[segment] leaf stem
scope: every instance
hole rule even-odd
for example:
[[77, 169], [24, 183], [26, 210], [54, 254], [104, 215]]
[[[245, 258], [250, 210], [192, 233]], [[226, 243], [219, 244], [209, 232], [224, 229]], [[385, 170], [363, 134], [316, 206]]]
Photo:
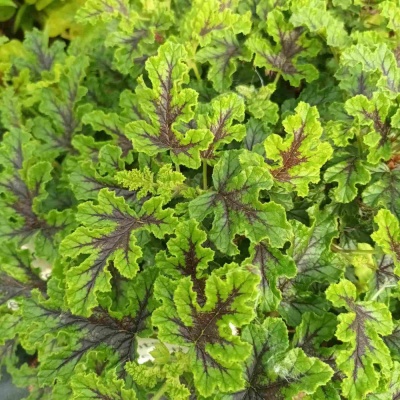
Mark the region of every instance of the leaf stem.
[[203, 164], [203, 189], [206, 190], [208, 189], [207, 174], [207, 163], [204, 159]]
[[[279, 72], [278, 71], [273, 82], [272, 83], [275, 87], [275, 91], [276, 89], [276, 87], [279, 80], [281, 76], [281, 73]], [[266, 96], [266, 100], [269, 100], [271, 96], [273, 93], [271, 92], [268, 96], [267, 98]]]
[[200, 82], [201, 78], [200, 74], [199, 72], [195, 61], [193, 61], [190, 63], [192, 68], [193, 68], [194, 73], [198, 81], [199, 80]]
[[167, 382], [165, 382], [155, 394], [152, 398], [152, 400], [160, 400], [165, 392], [167, 388]]
[[350, 249], [344, 249], [337, 245], [332, 243], [332, 246], [331, 244], [332, 251], [341, 253], [352, 254], [375, 254], [376, 252], [375, 250], [371, 250], [355, 249], [356, 250]]
[[201, 78], [195, 59], [195, 55], [197, 50], [198, 44], [197, 40], [196, 42], [195, 40], [193, 43], [192, 41], [193, 48], [192, 46], [193, 56], [188, 63], [188, 65], [192, 68], [195, 75], [197, 79], [198, 80], [199, 80], [200, 82]]
[[175, 163], [175, 167], [177, 172], [180, 172], [180, 165], [177, 163]]
[[375, 301], [379, 296], [382, 292], [388, 288], [394, 287], [398, 286], [395, 284], [388, 284], [384, 285], [372, 296], [370, 300], [373, 301]]
[[279, 72], [278, 71], [273, 82], [273, 83], [276, 87], [278, 80], [279, 82], [280, 76], [281, 78], [281, 73]]
[[356, 137], [359, 151], [360, 156], [364, 155], [363, 154], [363, 140], [362, 135], [360, 130], [359, 129], [356, 133]]

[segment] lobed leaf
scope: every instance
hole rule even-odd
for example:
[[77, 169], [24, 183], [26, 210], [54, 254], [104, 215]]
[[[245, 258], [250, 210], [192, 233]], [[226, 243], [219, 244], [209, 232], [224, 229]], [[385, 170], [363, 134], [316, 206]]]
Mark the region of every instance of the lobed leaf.
[[375, 221], [378, 226], [378, 230], [374, 232], [371, 236], [376, 243], [382, 248], [384, 252], [392, 257], [396, 268], [395, 272], [399, 275], [400, 257], [400, 232], [399, 221], [389, 210], [381, 209], [375, 217]]
[[[136, 214], [125, 202], [124, 199], [103, 188], [99, 193], [98, 206], [91, 202], [87, 202], [80, 205], [79, 210], [80, 219], [83, 225], [77, 229], [62, 242], [60, 251], [70, 258], [77, 260], [67, 271], [68, 282], [67, 291], [67, 298], [72, 311], [80, 315], [89, 316], [93, 308], [98, 305], [97, 292], [107, 292], [111, 291], [110, 280], [111, 276], [107, 267], [112, 260], [121, 275], [132, 279], [139, 269], [138, 260], [143, 255], [138, 242], [142, 230], [153, 233], [157, 237], [161, 237], [172, 230], [175, 220], [170, 210], [161, 210], [161, 203], [154, 198], [144, 204], [140, 214]], [[89, 255], [80, 262], [82, 254]], [[91, 228], [94, 223], [96, 228]]]
[[147, 87], [142, 80], [135, 93], [141, 98], [140, 111], [150, 119], [131, 122], [126, 126], [126, 134], [132, 141], [135, 148], [140, 148], [142, 152], [153, 157], [157, 153], [169, 151], [173, 162], [184, 165], [190, 168], [197, 168], [200, 164], [200, 152], [207, 149], [212, 140], [212, 133], [205, 129], [189, 129], [184, 125], [190, 122], [194, 115], [194, 109], [197, 103], [197, 92], [191, 89], [183, 88], [183, 84], [188, 83], [188, 69], [183, 61], [186, 55], [183, 46], [175, 44], [169, 42], [160, 47], [158, 55], [150, 58], [146, 63], [146, 69], [152, 84], [152, 88]]
[[273, 165], [269, 167], [272, 175], [277, 182], [286, 186], [294, 187], [300, 196], [307, 196], [309, 183], [317, 183], [320, 179], [320, 169], [325, 162], [329, 159], [332, 153], [332, 147], [326, 142], [319, 142], [322, 132], [322, 128], [318, 120], [319, 115], [317, 109], [302, 102], [296, 108], [296, 114], [292, 116], [288, 116], [282, 123], [288, 135], [284, 139], [276, 134], [269, 135], [264, 144], [267, 158], [274, 161], [279, 165]]
[[337, 307], [344, 307], [349, 311], [338, 316], [339, 322], [336, 333], [337, 338], [347, 344], [344, 348], [337, 350], [336, 362], [339, 368], [346, 376], [341, 385], [343, 393], [350, 398], [362, 397], [376, 389], [378, 384], [379, 375], [374, 368], [374, 364], [379, 364], [383, 372], [391, 368], [392, 363], [389, 351], [380, 336], [388, 335], [394, 330], [390, 312], [385, 305], [375, 302], [356, 301], [356, 288], [352, 283], [346, 280], [342, 280], [337, 284], [332, 284], [326, 291], [327, 298]]
[[300, 29], [295, 29], [291, 23], [285, 20], [284, 14], [278, 9], [275, 9], [268, 13], [266, 29], [267, 33], [275, 40], [275, 45], [258, 35], [249, 38], [247, 45], [252, 52], [256, 54], [254, 64], [259, 67], [263, 67], [281, 74], [284, 79], [289, 81], [292, 86], [299, 86], [302, 79], [310, 82], [318, 78], [318, 72], [313, 65], [304, 61], [314, 57], [318, 54], [320, 47], [317, 41], [308, 39], [306, 34]]
[[214, 273], [207, 279], [204, 292], [206, 300], [201, 308], [198, 302], [197, 296], [193, 289], [194, 285], [190, 278], [181, 278], [179, 284], [165, 281], [158, 281], [156, 288], [157, 297], [164, 303], [153, 315], [153, 323], [158, 326], [160, 339], [166, 342], [188, 347], [187, 355], [198, 392], [204, 396], [209, 396], [218, 388], [223, 392], [241, 389], [243, 385], [242, 372], [242, 363], [249, 355], [249, 346], [231, 332], [230, 323], [239, 328], [253, 320], [253, 306], [256, 293], [257, 277], [244, 271], [232, 270], [226, 274], [226, 279], [222, 279]]
[[245, 163], [245, 159], [240, 160], [241, 155], [247, 154], [239, 151], [225, 152], [215, 167], [213, 174], [214, 190], [203, 194], [190, 202], [189, 211], [191, 216], [201, 221], [210, 213], [214, 213], [214, 222], [209, 236], [218, 249], [228, 254], [234, 254], [238, 252], [232, 241], [236, 234], [243, 234], [255, 242], [268, 238], [273, 246], [278, 247], [283, 245], [287, 237], [290, 228], [285, 219], [283, 208], [278, 204], [271, 202], [263, 205], [258, 199], [258, 194], [261, 189], [269, 189], [272, 185], [272, 180], [268, 171], [264, 168], [262, 161], [257, 165], [241, 168]]

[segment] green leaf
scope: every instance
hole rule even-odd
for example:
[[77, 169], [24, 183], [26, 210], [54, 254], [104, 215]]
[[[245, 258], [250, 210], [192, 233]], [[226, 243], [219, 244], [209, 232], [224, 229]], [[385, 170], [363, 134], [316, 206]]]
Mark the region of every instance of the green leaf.
[[330, 349], [322, 347], [321, 344], [332, 339], [335, 333], [337, 325], [336, 317], [330, 313], [326, 313], [320, 316], [311, 312], [305, 312], [303, 316], [301, 324], [296, 327], [296, 331], [293, 340], [293, 345], [302, 349], [308, 356], [317, 356], [323, 359], [329, 357], [325, 357], [324, 350], [330, 351]]
[[0, 304], [4, 304], [13, 298], [18, 308], [19, 301], [14, 299], [21, 297], [29, 297], [32, 289], [37, 288], [43, 292], [46, 290], [46, 284], [34, 270], [34, 268], [46, 264], [42, 261], [41, 263], [31, 257], [30, 253], [27, 249], [19, 250], [14, 244], [10, 244], [6, 245], [3, 245], [2, 253], [0, 257]]
[[282, 279], [279, 283], [279, 289], [282, 294], [282, 299], [277, 310], [279, 314], [286, 322], [290, 326], [296, 326], [300, 324], [305, 313], [312, 312], [318, 315], [324, 315], [329, 309], [329, 302], [324, 298], [324, 294], [318, 291], [304, 290], [303, 286], [296, 284], [295, 280], [286, 279]]
[[122, 186], [129, 189], [131, 191], [137, 191], [137, 198], [140, 199], [144, 197], [148, 194], [157, 195], [166, 203], [170, 201], [176, 193], [180, 191], [183, 186], [185, 176], [179, 172], [172, 170], [172, 164], [164, 164], [158, 171], [156, 180], [154, 182], [154, 174], [147, 166], [142, 170], [119, 171], [116, 175], [116, 181]]
[[[395, 264], [392, 257], [385, 255], [382, 256], [373, 258], [374, 263], [373, 266], [374, 268], [368, 281], [368, 291], [365, 298], [367, 300], [376, 300], [389, 305], [389, 300], [400, 279], [400, 277], [395, 274]], [[365, 265], [363, 262], [362, 266], [365, 271]]]
[[[7, 366], [7, 369], [10, 370], [14, 364], [18, 363], [17, 349], [18, 345], [18, 341], [16, 337], [20, 328], [20, 324], [21, 316], [15, 313], [13, 314], [1, 312], [3, 313], [0, 317], [0, 353], [1, 355], [0, 364], [3, 370], [3, 366]], [[4, 378], [1, 374], [1, 376], [4, 381]]]
[[209, 400], [390, 400], [399, 396], [400, 328], [400, 135], [400, 2], [396, 0], [15, 0], [0, 0], [0, 19], [12, 18], [1, 25], [0, 40], [0, 367], [12, 376], [13, 384], [26, 389], [28, 400], [102, 399]]
[[312, 394], [320, 386], [328, 382], [333, 373], [330, 367], [318, 359], [308, 357], [300, 348], [288, 350], [288, 336], [287, 329], [281, 319], [266, 318], [262, 325], [253, 324], [243, 330], [243, 338], [252, 345], [252, 353], [246, 364], [246, 389], [234, 395], [234, 399], [291, 398], [301, 393]]
[[374, 369], [374, 364], [379, 364], [383, 374], [391, 368], [392, 363], [389, 351], [380, 336], [389, 335], [393, 329], [391, 314], [385, 305], [377, 302], [365, 301], [356, 301], [356, 288], [350, 281], [342, 280], [337, 284], [332, 284], [326, 291], [327, 298], [337, 307], [344, 307], [349, 311], [338, 316], [339, 323], [335, 336], [346, 345], [336, 351], [336, 362], [338, 367], [346, 376], [341, 385], [343, 394], [351, 398], [362, 398], [368, 393], [374, 391], [378, 385], [379, 373]]
[[[123, 282], [118, 289], [123, 299], [123, 308], [115, 312], [108, 312], [102, 308], [96, 308], [90, 318], [73, 315], [68, 311], [57, 309], [49, 301], [45, 302], [36, 296], [24, 302], [23, 307], [25, 330], [30, 333], [24, 339], [24, 347], [38, 350], [38, 356], [41, 361], [39, 376], [41, 383], [52, 385], [55, 379], [59, 382], [69, 382], [75, 370], [87, 354], [94, 350], [109, 349], [108, 361], [111, 367], [121, 368], [129, 361], [135, 361], [138, 357], [135, 350], [137, 346], [137, 334], [148, 335], [152, 330], [149, 318], [158, 304], [153, 297], [153, 286], [158, 273], [153, 269], [149, 269], [139, 274], [134, 282]], [[78, 377], [79, 386], [88, 385], [90, 390], [90, 383]], [[86, 368], [86, 373], [90, 373], [87, 362], [81, 366]], [[95, 356], [94, 361], [98, 362], [102, 358]]]
[[[191, 394], [186, 385], [186, 381], [182, 376], [188, 368], [188, 363], [185, 354], [176, 350], [183, 350], [177, 346], [170, 345], [166, 345], [160, 342], [155, 341], [154, 349], [151, 353], [151, 357], [155, 359], [151, 365], [138, 365], [132, 362], [127, 364], [125, 368], [127, 372], [131, 375], [135, 383], [142, 388], [146, 388], [146, 393], [153, 392], [157, 395], [162, 392], [164, 395], [174, 399], [185, 400]], [[161, 387], [157, 387], [160, 381], [162, 383]]]
[[207, 114], [203, 114], [198, 117], [198, 128], [211, 131], [213, 135], [213, 139], [209, 146], [205, 151], [201, 152], [202, 159], [210, 160], [215, 159], [218, 154], [217, 150], [225, 144], [229, 144], [234, 140], [239, 142], [245, 137], [245, 126], [241, 124], [234, 124], [234, 120], [241, 122], [244, 118], [244, 113], [245, 109], [243, 100], [237, 95], [233, 93], [222, 95], [212, 100]]
[[118, 379], [116, 370], [114, 369], [106, 371], [102, 376], [98, 376], [95, 372], [87, 372], [82, 365], [76, 369], [74, 376], [71, 382], [71, 386], [73, 390], [73, 399], [111, 398], [117, 400], [137, 400], [136, 393], [133, 389], [127, 389], [123, 380]]
[[323, 294], [315, 290], [312, 285], [316, 282], [334, 282], [342, 275], [344, 266], [342, 261], [336, 254], [331, 251], [331, 245], [333, 238], [338, 237], [337, 223], [333, 215], [327, 211], [321, 211], [314, 207], [308, 210], [310, 221], [310, 228], [297, 221], [292, 221], [293, 230], [292, 239], [292, 246], [286, 251], [296, 264], [297, 274], [293, 279], [280, 278], [278, 287], [283, 295], [278, 310], [281, 316], [291, 325], [299, 325], [302, 319], [302, 315], [306, 312], [313, 312], [321, 316], [328, 310], [328, 305], [324, 299]]
[[269, 129], [265, 125], [265, 124], [258, 120], [254, 118], [250, 118], [246, 125], [246, 136], [243, 141], [245, 149], [256, 152], [258, 154], [264, 155], [264, 148], [263, 144], [265, 140], [269, 133]]
[[384, 336], [384, 341], [388, 348], [390, 349], [393, 359], [399, 361], [400, 359], [400, 325], [399, 321], [394, 321], [394, 328], [391, 334], [385, 337]]
[[313, 394], [318, 387], [323, 385], [329, 381], [333, 374], [333, 370], [319, 359], [309, 357], [300, 349], [291, 349], [286, 355], [284, 359], [275, 366], [275, 371], [280, 377], [280, 378], [290, 382], [288, 386], [282, 389], [282, 393], [287, 399], [301, 393]]
[[[126, 369], [137, 384], [146, 389], [144, 393], [147, 394], [154, 391], [156, 396], [157, 395], [162, 392], [164, 396], [179, 400], [186, 400], [190, 396], [190, 392], [186, 385], [180, 381], [184, 381], [181, 376], [187, 367], [187, 362], [178, 355], [172, 359], [169, 363], [165, 362], [159, 365], [136, 365], [132, 363], [126, 365]], [[157, 388], [158, 381], [163, 382], [161, 387]], [[167, 348], [168, 355], [170, 355]], [[155, 349], [152, 353], [156, 351]]]
[[[97, 110], [84, 115], [82, 119], [83, 123], [91, 125], [95, 131], [103, 131], [112, 136], [116, 144], [121, 148], [123, 157], [127, 157], [132, 149], [132, 145], [124, 133], [124, 129], [125, 125], [124, 121], [118, 114], [114, 113], [105, 114], [103, 111]], [[128, 162], [131, 161], [129, 157]]]
[[210, 65], [208, 73], [208, 79], [213, 82], [213, 86], [216, 91], [221, 93], [229, 89], [232, 84], [232, 75], [236, 72], [239, 61], [250, 61], [251, 57], [251, 54], [249, 50], [239, 42], [233, 32], [227, 31], [224, 35], [215, 37], [209, 45], [199, 50], [196, 54], [196, 60], [202, 63], [209, 62]]
[[[107, 188], [118, 196], [123, 197], [129, 203], [134, 203], [137, 199], [137, 192], [126, 189], [117, 181], [117, 177], [121, 174], [125, 167], [122, 155], [122, 149], [114, 145], [102, 143], [100, 150], [94, 141], [89, 138], [80, 136], [74, 138], [73, 143], [82, 153], [78, 160], [74, 160], [73, 166], [68, 169], [72, 170], [67, 172], [69, 183], [77, 199], [82, 200], [89, 200], [97, 199], [98, 192], [103, 188]], [[93, 161], [86, 161], [89, 157]]]
[[292, 258], [271, 247], [266, 242], [261, 242], [257, 244], [251, 244], [250, 251], [250, 257], [243, 262], [243, 266], [258, 274], [261, 278], [259, 290], [258, 306], [261, 312], [270, 312], [276, 310], [281, 300], [281, 293], [278, 286], [278, 282], [281, 277], [292, 278], [296, 275], [297, 271], [296, 266]]
[[234, 35], [239, 33], [248, 34], [251, 28], [251, 14], [247, 12], [240, 14], [236, 12], [236, 2], [221, 2], [218, 0], [195, 0], [190, 3], [191, 7], [189, 11], [185, 15], [181, 27], [181, 33], [183, 37], [189, 41], [197, 42], [203, 47], [209, 44], [215, 36], [219, 37], [227, 31], [233, 31]]
[[9, 126], [10, 131], [4, 135], [0, 150], [0, 163], [3, 168], [0, 175], [0, 191], [3, 195], [0, 201], [0, 214], [3, 222], [0, 228], [0, 239], [2, 243], [13, 242], [20, 246], [29, 242], [33, 244], [38, 256], [51, 260], [56, 256], [56, 249], [60, 240], [70, 230], [73, 219], [70, 210], [59, 211], [54, 209], [46, 212], [43, 205], [48, 195], [46, 185], [51, 178], [52, 166], [49, 161], [43, 160], [34, 153], [38, 151], [38, 143], [33, 141], [20, 120], [20, 110], [14, 107], [9, 115], [3, 114], [3, 121]]
[[335, 158], [336, 163], [328, 168], [324, 174], [324, 178], [327, 183], [337, 182], [338, 186], [333, 189], [334, 197], [337, 202], [344, 203], [348, 203], [354, 199], [357, 196], [358, 190], [356, 185], [366, 185], [370, 180], [371, 176], [366, 164], [354, 154], [345, 153], [340, 155], [336, 155]]
[[105, 44], [115, 49], [114, 56], [114, 65], [117, 70], [124, 74], [129, 74], [136, 76], [143, 72], [144, 62], [150, 55], [155, 55], [160, 42], [164, 41], [173, 22], [174, 18], [172, 13], [160, 3], [158, 7], [149, 12], [141, 11], [138, 13], [131, 11], [129, 13], [129, 18], [123, 18], [116, 29], [111, 29], [107, 38]]
[[382, 391], [380, 389], [378, 394], [372, 394], [367, 397], [368, 400], [378, 400], [395, 399], [400, 393], [400, 363], [394, 361], [393, 367], [393, 371], [391, 375], [390, 380], [388, 387], [385, 384]]
[[350, 41], [343, 22], [333, 14], [330, 10], [327, 10], [327, 4], [325, 0], [300, 0], [295, 2], [292, 7], [292, 15], [290, 20], [293, 25], [297, 27], [301, 26], [305, 26], [313, 33], [318, 33], [323, 35], [326, 41], [328, 46], [336, 48], [345, 48], [349, 45]]
[[129, 2], [126, 0], [90, 0], [86, 2], [85, 1], [85, 5], [79, 9], [77, 16], [79, 22], [94, 24], [100, 20], [103, 21], [109, 21], [114, 18], [123, 17], [128, 17], [129, 13]]
[[272, 180], [270, 175], [263, 165], [263, 158], [254, 158], [256, 165], [245, 166], [246, 160], [244, 151], [230, 151], [224, 153], [214, 170], [213, 174], [214, 190], [203, 194], [190, 202], [189, 209], [191, 217], [201, 221], [210, 213], [214, 213], [214, 222], [209, 236], [219, 250], [229, 254], [237, 253], [236, 245], [232, 242], [236, 234], [243, 234], [255, 243], [268, 238], [274, 247], [281, 247], [285, 242], [290, 229], [284, 215], [284, 208], [272, 202], [263, 205], [258, 199], [260, 190], [272, 187]]
[[306, 33], [302, 33], [300, 29], [295, 29], [291, 23], [285, 20], [284, 14], [279, 9], [275, 9], [268, 13], [266, 31], [273, 38], [275, 43], [268, 41], [259, 35], [255, 35], [249, 38], [246, 43], [249, 48], [255, 55], [254, 64], [259, 67], [263, 67], [281, 74], [284, 79], [289, 81], [292, 86], [299, 86], [302, 79], [310, 82], [318, 78], [318, 72], [314, 66], [306, 61], [308, 61], [316, 56], [320, 50], [319, 42], [314, 39], [308, 39]]
[[25, 52], [23, 57], [17, 57], [14, 61], [18, 69], [28, 68], [30, 72], [33, 81], [40, 81], [50, 71], [55, 71], [56, 64], [62, 64], [65, 60], [65, 55], [64, 51], [65, 44], [59, 40], [49, 46], [49, 37], [44, 33], [35, 28], [30, 31], [27, 31], [24, 42], [23, 41]]
[[178, 283], [168, 284], [173, 291], [172, 299], [167, 293], [159, 280], [156, 290], [157, 296], [163, 303], [163, 305], [153, 315], [153, 323], [158, 326], [160, 339], [166, 342], [188, 347], [187, 354], [196, 387], [199, 393], [204, 396], [212, 395], [217, 388], [223, 392], [239, 390], [243, 387], [242, 370], [242, 364], [249, 354], [250, 346], [242, 341], [238, 336], [233, 335], [230, 327], [231, 323], [237, 328], [249, 323], [253, 317], [253, 309], [258, 281], [258, 277], [245, 271], [234, 269], [226, 274], [227, 279], [223, 280], [215, 274], [211, 274], [206, 283], [205, 288], [206, 300], [202, 308], [198, 305], [191, 278], [182, 278]]
[[390, 169], [386, 164], [382, 163], [371, 169], [372, 174], [372, 178], [370, 183], [363, 192], [362, 195], [363, 201], [368, 205], [377, 208], [381, 205], [385, 207], [398, 218], [400, 218], [400, 168]]
[[332, 115], [335, 119], [330, 119], [327, 123], [325, 127], [325, 132], [328, 138], [332, 140], [335, 146], [342, 147], [347, 147], [349, 143], [355, 136], [359, 136], [360, 127], [354, 124], [354, 119], [346, 113], [343, 103], [333, 103], [330, 108]]
[[56, 153], [65, 152], [72, 149], [71, 143], [74, 135], [81, 129], [80, 117], [89, 110], [89, 105], [79, 106], [79, 102], [88, 90], [81, 83], [85, 76], [88, 63], [88, 58], [84, 57], [78, 58], [71, 56], [65, 62], [58, 87], [44, 87], [41, 91], [40, 96], [41, 100], [39, 110], [43, 115], [34, 119], [33, 136], [43, 143], [43, 150]]
[[140, 83], [136, 90], [136, 94], [140, 99], [139, 107], [141, 112], [145, 115], [146, 119], [129, 123], [126, 127], [126, 134], [132, 141], [135, 148], [150, 156], [169, 151], [172, 161], [190, 168], [198, 168], [200, 164], [200, 152], [207, 149], [212, 140], [212, 133], [205, 129], [193, 129], [186, 127], [194, 115], [194, 109], [197, 103], [197, 92], [182, 86], [189, 81], [188, 68], [184, 62], [187, 54], [182, 46], [168, 42], [159, 48], [158, 55], [150, 58], [146, 63], [146, 68], [153, 88], [147, 87], [143, 80], [139, 78]]
[[0, 12], [1, 12], [0, 16], [0, 20], [1, 22], [6, 21], [12, 18], [15, 13], [15, 7], [16, 7], [12, 1], [12, 6], [0, 6]]
[[200, 305], [204, 305], [205, 297], [206, 272], [209, 267], [209, 262], [213, 260], [214, 253], [211, 249], [202, 247], [207, 238], [206, 234], [198, 228], [198, 223], [192, 219], [181, 223], [176, 228], [176, 237], [169, 240], [167, 244], [169, 255], [164, 251], [159, 252], [156, 257], [156, 263], [160, 270], [166, 275], [176, 279], [183, 277], [190, 277], [193, 283], [193, 289], [197, 296], [197, 301]]
[[391, 98], [397, 95], [400, 87], [400, 74], [396, 59], [394, 54], [386, 43], [380, 43], [375, 46], [369, 46], [360, 42], [359, 44], [346, 47], [341, 55], [341, 63], [349, 68], [359, 67], [356, 65], [360, 63], [366, 72], [378, 71], [380, 75], [377, 85], [381, 89]]
[[294, 99], [287, 99], [282, 105], [282, 117], [292, 114], [292, 109], [302, 101], [309, 104], [311, 106], [316, 106], [320, 115], [322, 121], [327, 122], [331, 120], [335, 121], [341, 118], [346, 113], [337, 110], [337, 106], [342, 104], [343, 98], [343, 94], [337, 86], [336, 81], [326, 73], [322, 73], [317, 80], [314, 81], [309, 84], [301, 91], [299, 96]]
[[339, 68], [335, 75], [336, 78], [340, 80], [339, 86], [351, 96], [362, 95], [366, 96], [367, 98], [371, 98], [376, 89], [377, 84], [380, 77], [379, 71], [375, 70], [366, 70], [361, 62], [350, 66], [344, 65]]
[[304, 196], [308, 194], [308, 187], [309, 183], [317, 183], [320, 179], [320, 170], [322, 166], [330, 157], [333, 151], [330, 145], [326, 142], [321, 142], [322, 127], [318, 120], [319, 115], [316, 107], [312, 107], [301, 101], [296, 108], [296, 115], [286, 117], [283, 123], [287, 135], [284, 139], [276, 134], [269, 135], [265, 142], [265, 149], [267, 158], [276, 161], [278, 165], [274, 165], [270, 167], [272, 175], [277, 182], [289, 188], [294, 188], [300, 196]]
[[261, 119], [265, 122], [273, 125], [277, 122], [279, 118], [278, 113], [279, 109], [278, 105], [270, 100], [271, 95], [272, 95], [276, 88], [275, 84], [270, 84], [257, 89], [253, 86], [246, 86], [242, 85], [235, 87], [238, 93], [245, 98], [246, 106], [246, 111], [250, 114], [256, 118]]
[[378, 230], [374, 232], [371, 236], [374, 241], [381, 247], [384, 252], [392, 257], [394, 261], [396, 267], [395, 272], [400, 276], [400, 230], [399, 221], [389, 210], [381, 209], [378, 213], [375, 218], [375, 222], [378, 226]]
[[316, 391], [316, 392], [309, 396], [305, 396], [304, 399], [309, 400], [323, 400], [327, 399], [334, 400], [341, 400], [339, 392], [339, 390], [336, 385], [332, 382], [328, 382], [325, 386], [320, 386]]
[[346, 111], [351, 115], [357, 118], [360, 125], [366, 127], [366, 133], [363, 138], [364, 142], [370, 149], [367, 160], [373, 164], [377, 164], [381, 159], [388, 160], [391, 155], [391, 145], [389, 137], [391, 132], [390, 124], [386, 120], [392, 101], [382, 94], [377, 94], [370, 100], [366, 97], [362, 95], [358, 95], [348, 100], [345, 105]]
[[256, 3], [251, 0], [247, 0], [249, 9], [253, 12], [253, 18], [256, 14], [260, 21], [260, 26], [262, 26], [265, 22], [269, 13], [278, 7], [280, 10], [287, 10], [289, 7], [289, 2], [286, 0], [261, 0]]
[[[67, 272], [68, 285], [67, 290], [67, 296], [68, 302], [73, 312], [80, 315], [89, 316], [94, 308], [98, 303], [97, 292], [107, 292], [111, 290], [110, 282], [111, 276], [108, 267], [111, 261], [124, 277], [133, 278], [139, 269], [138, 260], [143, 255], [138, 242], [140, 242], [140, 233], [144, 230], [150, 232], [160, 238], [172, 229], [175, 222], [171, 210], [162, 210], [160, 201], [154, 198], [146, 202], [138, 214], [127, 205], [124, 199], [103, 188], [99, 193], [98, 205], [88, 202], [81, 204], [79, 208], [79, 219], [83, 225], [77, 229], [62, 242], [60, 250], [66, 258], [76, 260]], [[82, 261], [81, 255], [89, 255]]]

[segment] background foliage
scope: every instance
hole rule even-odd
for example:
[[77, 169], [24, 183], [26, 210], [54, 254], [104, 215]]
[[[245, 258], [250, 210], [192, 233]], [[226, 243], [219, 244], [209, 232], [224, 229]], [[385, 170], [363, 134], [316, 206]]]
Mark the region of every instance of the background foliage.
[[400, 395], [400, 311], [398, 282], [400, 274], [400, 3], [396, 0], [220, 0], [168, 1], [136, 0], [16, 1], [0, 0], [0, 14], [5, 26], [0, 41], [0, 215], [0, 363], [6, 366], [16, 385], [30, 389], [28, 399], [311, 399], [397, 399]]

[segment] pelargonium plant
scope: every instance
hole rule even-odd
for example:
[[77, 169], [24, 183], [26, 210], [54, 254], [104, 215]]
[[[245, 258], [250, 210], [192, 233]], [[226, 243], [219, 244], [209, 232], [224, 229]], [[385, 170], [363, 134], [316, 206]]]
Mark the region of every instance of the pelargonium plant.
[[0, 357], [16, 385], [30, 389], [27, 399], [192, 400], [330, 399], [373, 400], [399, 399], [400, 393], [400, 135], [400, 3], [396, 0], [375, 1], [359, 0], [86, 0], [75, 15], [80, 34], [69, 40], [49, 39], [47, 30], [26, 32], [22, 46], [1, 39], [4, 57], [0, 64], [1, 119], [0, 176]]

